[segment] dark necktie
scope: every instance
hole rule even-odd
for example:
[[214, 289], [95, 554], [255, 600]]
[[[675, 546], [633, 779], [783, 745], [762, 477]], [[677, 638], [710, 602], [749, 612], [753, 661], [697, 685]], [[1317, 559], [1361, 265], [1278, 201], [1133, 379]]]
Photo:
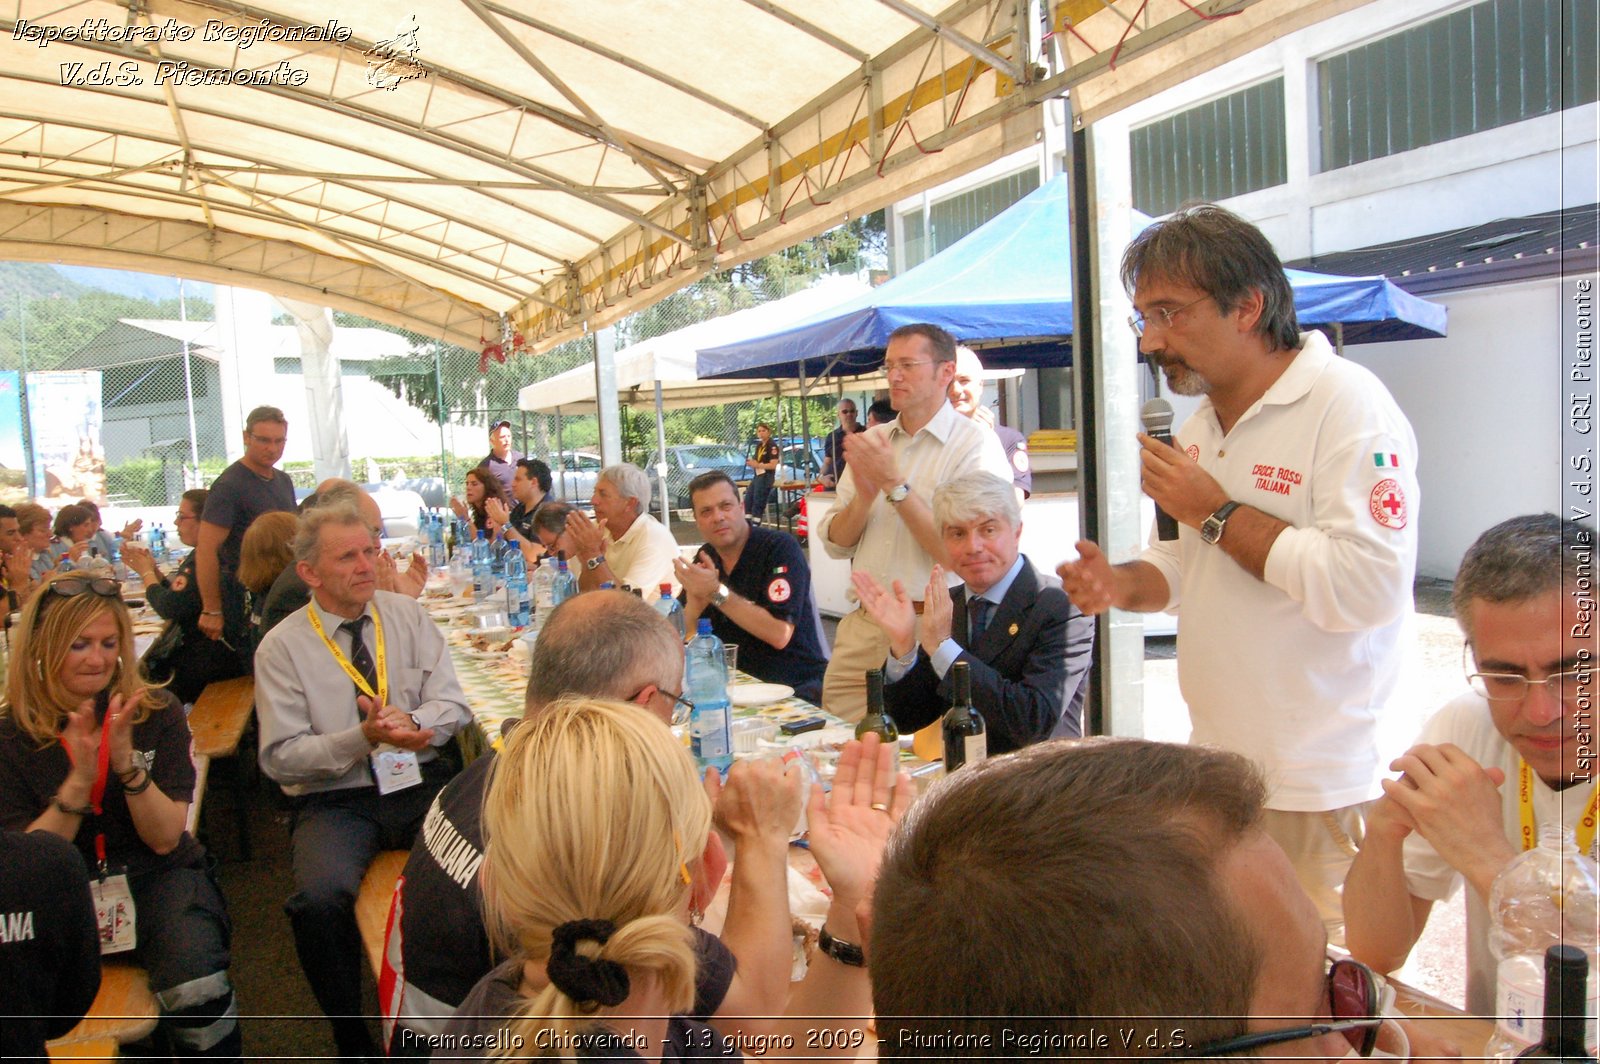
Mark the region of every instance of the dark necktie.
[[972, 648], [974, 648], [988, 625], [994, 606], [988, 599], [978, 598], [969, 602], [970, 638]]
[[[363, 634], [368, 618], [364, 615], [351, 621], [343, 622], [340, 626], [340, 630], [349, 633], [351, 640], [349, 659], [352, 665], [365, 680], [375, 697], [378, 689], [376, 666], [372, 657], [364, 642]], [[364, 693], [357, 686], [358, 693]]]

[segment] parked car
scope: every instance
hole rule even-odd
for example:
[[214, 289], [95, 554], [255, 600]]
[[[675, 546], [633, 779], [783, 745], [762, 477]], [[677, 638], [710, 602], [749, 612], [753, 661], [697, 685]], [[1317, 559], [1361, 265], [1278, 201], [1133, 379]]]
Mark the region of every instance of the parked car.
[[820, 475], [824, 454], [820, 441], [816, 441], [808, 448], [799, 441], [785, 442], [781, 450], [781, 463], [777, 473], [777, 482], [794, 481], [814, 482]]
[[570, 503], [587, 506], [604, 463], [599, 454], [586, 451], [565, 451], [551, 456], [550, 463], [552, 470], [552, 496]]
[[[723, 444], [692, 444], [667, 447], [667, 485], [672, 509], [689, 509], [688, 485], [696, 475], [713, 470], [720, 470], [736, 481], [747, 479], [751, 472], [746, 465], [746, 454], [740, 448]], [[650, 460], [644, 467], [654, 484], [652, 509], [659, 511], [660, 505], [659, 483], [655, 468], [660, 459], [653, 453]]]

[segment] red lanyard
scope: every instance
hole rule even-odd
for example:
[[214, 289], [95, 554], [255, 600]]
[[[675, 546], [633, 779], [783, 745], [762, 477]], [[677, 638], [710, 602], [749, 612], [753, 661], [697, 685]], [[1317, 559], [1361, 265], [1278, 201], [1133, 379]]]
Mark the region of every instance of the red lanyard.
[[[90, 807], [97, 818], [102, 814], [103, 800], [109, 777], [109, 732], [112, 714], [108, 706], [102, 726], [102, 733], [97, 756], [97, 773], [95, 781], [91, 788]], [[104, 831], [99, 831], [96, 836], [95, 843], [96, 856], [101, 867], [101, 875], [105, 874], [107, 857]], [[62, 735], [60, 740], [69, 757], [69, 763], [75, 767], [74, 755], [71, 747]]]

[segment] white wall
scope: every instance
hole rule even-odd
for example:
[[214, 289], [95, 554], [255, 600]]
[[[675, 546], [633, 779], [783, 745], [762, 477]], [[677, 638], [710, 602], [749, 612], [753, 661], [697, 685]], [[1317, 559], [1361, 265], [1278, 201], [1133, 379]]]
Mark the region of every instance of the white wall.
[[1400, 240], [1490, 221], [1595, 202], [1600, 173], [1597, 133], [1600, 129], [1600, 106], [1591, 104], [1323, 173], [1314, 173], [1318, 148], [1315, 101], [1317, 61], [1468, 5], [1464, 0], [1377, 0], [1280, 40], [1098, 122], [1127, 148], [1127, 130], [1282, 74], [1285, 91], [1287, 183], [1221, 202], [1259, 225], [1286, 260]]
[[1484, 530], [1503, 519], [1523, 513], [1559, 510], [1561, 505], [1562, 325], [1565, 313], [1560, 280], [1550, 279], [1428, 296], [1449, 308], [1448, 338], [1346, 347], [1347, 357], [1373, 370], [1387, 385], [1411, 421], [1419, 442], [1417, 470], [1422, 493], [1419, 521], [1419, 574], [1452, 579], [1466, 547]]

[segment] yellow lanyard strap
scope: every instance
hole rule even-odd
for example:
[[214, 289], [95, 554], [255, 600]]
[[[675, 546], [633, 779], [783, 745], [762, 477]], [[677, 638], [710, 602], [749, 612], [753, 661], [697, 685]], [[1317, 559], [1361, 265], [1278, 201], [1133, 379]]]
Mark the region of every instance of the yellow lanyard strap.
[[[1538, 842], [1532, 798], [1534, 785], [1534, 774], [1527, 762], [1519, 759], [1519, 788], [1518, 795], [1520, 816], [1521, 848], [1525, 851], [1533, 849]], [[1592, 786], [1585, 811], [1576, 829], [1576, 842], [1580, 853], [1590, 855], [1596, 834], [1597, 816], [1597, 802], [1600, 798], [1600, 790]]]
[[308, 611], [312, 626], [336, 661], [361, 692], [375, 699], [378, 707], [386, 706], [388, 702], [388, 689], [386, 659], [386, 647], [381, 618], [375, 603], [371, 608], [371, 616], [375, 632], [376, 654], [376, 670], [379, 688], [374, 692], [366, 679], [325, 632], [317, 609], [314, 604]]

